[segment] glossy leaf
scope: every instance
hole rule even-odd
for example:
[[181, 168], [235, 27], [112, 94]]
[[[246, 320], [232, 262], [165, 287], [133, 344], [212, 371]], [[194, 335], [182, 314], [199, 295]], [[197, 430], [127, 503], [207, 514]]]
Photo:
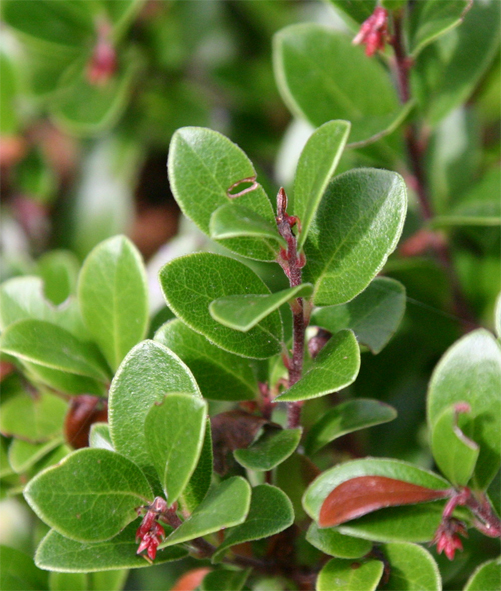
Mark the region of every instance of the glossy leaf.
[[314, 301], [315, 305], [333, 305], [347, 302], [364, 290], [384, 265], [388, 256], [395, 248], [401, 233], [406, 212], [406, 189], [402, 178], [395, 173], [382, 170], [360, 168], [343, 174], [335, 178], [327, 188], [304, 247], [308, 263], [304, 269], [304, 280], [315, 284]]
[[322, 504], [319, 515], [319, 527], [334, 527], [382, 508], [432, 501], [450, 496], [450, 489], [435, 490], [408, 482], [394, 479], [383, 476], [359, 476], [341, 483], [330, 492]]
[[213, 319], [209, 312], [209, 306], [212, 301], [225, 296], [251, 294], [270, 294], [269, 290], [260, 278], [247, 266], [233, 259], [209, 253], [199, 253], [175, 259], [164, 266], [160, 273], [161, 285], [168, 304], [178, 317], [191, 328], [225, 350], [246, 357], [265, 359], [279, 352], [282, 333], [281, 319], [278, 310], [271, 314], [251, 330], [245, 333], [224, 327]]
[[335, 558], [332, 559], [323, 567], [318, 576], [316, 584], [316, 591], [331, 591], [334, 589], [341, 591], [375, 591], [383, 573], [384, 566], [382, 562], [377, 560], [371, 560], [358, 565], [354, 568], [351, 562]]
[[475, 570], [464, 587], [463, 591], [497, 591], [501, 585], [501, 564], [498, 558], [483, 563]]
[[[136, 554], [138, 545], [135, 540], [135, 533], [137, 529], [137, 523], [132, 523], [120, 533], [110, 540], [92, 543], [75, 541], [64, 537], [55, 530], [51, 530], [40, 543], [35, 556], [35, 563], [41, 568], [53, 570], [60, 572], [91, 572], [111, 570], [122, 568], [136, 568], [149, 567], [150, 565], [143, 557]], [[157, 553], [155, 564], [181, 559], [187, 555], [187, 551], [180, 547], [174, 546]]]
[[209, 307], [209, 311], [213, 319], [227, 327], [244, 332], [247, 332], [281, 306], [294, 298], [308, 297], [313, 293], [313, 286], [310, 284], [303, 284], [298, 286], [289, 288], [272, 294], [261, 294], [235, 295], [219, 298], [212, 302]]
[[474, 472], [472, 486], [483, 489], [487, 487], [501, 465], [501, 450], [499, 445], [501, 430], [501, 351], [498, 343], [489, 332], [480, 329], [468, 334], [458, 341], [446, 352], [435, 369], [430, 383], [428, 395], [428, 418], [429, 428], [433, 432], [441, 415], [445, 409], [456, 403], [467, 403], [472, 410], [461, 419], [465, 434], [480, 447], [478, 458]]
[[295, 216], [299, 217], [301, 224], [301, 231], [298, 237], [298, 251], [302, 248], [317, 209], [326, 188], [334, 174], [350, 132], [350, 123], [346, 121], [331, 121], [324, 124], [313, 132], [303, 149], [297, 165], [294, 183], [293, 200], [289, 208]]
[[29, 482], [24, 491], [24, 495], [30, 506], [40, 518], [64, 536], [82, 542], [96, 542], [110, 539], [118, 533], [129, 523], [137, 518], [136, 507], [152, 502], [152, 491], [145, 477], [137, 466], [125, 457], [107, 450], [84, 448], [66, 457], [61, 463], [42, 472]]
[[377, 400], [359, 398], [346, 401], [339, 404], [322, 415], [309, 431], [305, 443], [305, 452], [310, 456], [332, 441], [348, 433], [390, 421], [396, 418], [397, 412], [393, 407]]
[[286, 243], [278, 232], [276, 224], [273, 224], [268, 220], [262, 217], [251, 209], [235, 204], [229, 203], [219, 207], [212, 215], [210, 219], [210, 236], [214, 239], [219, 239], [241, 237], [245, 236], [252, 237], [260, 237], [270, 239], [277, 242], [276, 249], [278, 253], [278, 243], [286, 247]]
[[424, 548], [416, 544], [402, 542], [385, 544], [381, 546], [381, 550], [388, 561], [390, 565], [390, 576], [385, 588], [394, 591], [400, 591], [404, 589], [411, 591], [422, 591], [424, 588], [427, 591], [442, 591], [442, 583], [437, 564], [429, 552]]
[[295, 519], [292, 505], [286, 494], [276, 487], [268, 484], [262, 484], [253, 488], [249, 512], [245, 522], [225, 532], [225, 538], [213, 556], [211, 561], [216, 562], [221, 561], [224, 554], [229, 548], [237, 544], [269, 537], [282, 531], [291, 525]]
[[108, 380], [108, 371], [104, 362], [96, 350], [90, 345], [79, 340], [63, 328], [44, 321], [36, 320], [22, 320], [9, 326], [2, 334], [0, 341], [0, 347], [2, 351], [22, 360], [35, 363], [52, 369], [59, 370], [104, 381]]
[[382, 277], [376, 277], [364, 291], [348, 303], [314, 309], [311, 319], [311, 324], [319, 326], [333, 333], [346, 328], [352, 329], [360, 343], [366, 345], [375, 354], [379, 353], [386, 345], [395, 333], [402, 320], [405, 311], [406, 299], [405, 287], [399, 282], [393, 279]]
[[399, 117], [401, 108], [388, 74], [377, 60], [368, 59], [361, 47], [353, 45], [349, 36], [313, 23], [291, 25], [275, 35], [273, 56], [275, 75], [282, 98], [294, 115], [304, 118], [316, 127], [334, 119], [350, 120], [352, 127], [350, 137], [351, 142], [363, 141], [385, 130]]
[[118, 236], [101, 243], [89, 254], [83, 266], [79, 279], [78, 294], [82, 315], [89, 330], [100, 347], [112, 369], [116, 370], [123, 359], [132, 347], [145, 337], [148, 319], [148, 297], [146, 276], [141, 257], [135, 246], [126, 237]]
[[161, 344], [148, 340], [139, 344], [127, 355], [116, 374], [110, 388], [108, 417], [112, 441], [116, 451], [131, 459], [153, 479], [158, 479], [147, 449], [145, 434], [145, 425], [146, 417], [152, 405], [163, 400], [166, 394], [173, 392], [186, 392], [197, 396], [201, 395], [190, 371], [177, 356]]
[[115, 451], [112, 444], [109, 426], [108, 423], [98, 422], [92, 424], [91, 429], [89, 435], [89, 447], [96, 448], [107, 449], [111, 451]]
[[298, 445], [301, 438], [302, 432], [301, 427], [296, 429], [288, 429], [276, 431], [271, 430], [263, 435], [258, 441], [248, 448], [239, 449], [234, 451], [234, 457], [244, 467], [251, 470], [262, 471], [271, 470], [284, 461], [294, 452]]
[[202, 502], [209, 490], [212, 482], [213, 470], [213, 460], [212, 441], [210, 419], [207, 417], [203, 444], [197, 466], [193, 473], [180, 498], [181, 503], [191, 514], [195, 509]]
[[312, 522], [307, 532], [306, 537], [308, 542], [326, 554], [340, 558], [360, 558], [366, 555], [372, 548], [372, 542], [362, 539], [341, 534], [334, 528], [320, 529], [315, 522]]
[[0, 561], [2, 565], [0, 576], [0, 588], [6, 591], [39, 591], [48, 589], [48, 573], [39, 569], [34, 565], [32, 557], [16, 549], [2, 544], [0, 547]]
[[10, 466], [15, 472], [20, 474], [24, 473], [36, 463], [47, 456], [52, 451], [62, 444], [62, 437], [56, 437], [45, 442], [39, 443], [33, 443], [19, 439], [13, 439], [9, 447], [8, 456]]
[[276, 398], [281, 401], [296, 401], [314, 398], [342, 389], [352, 383], [356, 378], [360, 365], [360, 354], [358, 345], [353, 333], [348, 330], [343, 330], [334, 335], [322, 349], [311, 366], [297, 383]]
[[[195, 222], [202, 231], [210, 236], [210, 220], [212, 215], [219, 207], [232, 201], [228, 191], [239, 181], [256, 179], [257, 174], [251, 162], [239, 147], [222, 135], [212, 130], [194, 127], [186, 127], [176, 131], [171, 140], [168, 163], [169, 180], [174, 195], [184, 214]], [[276, 241], [253, 237], [238, 237], [221, 241], [227, 248], [244, 256], [261, 260], [274, 261], [276, 257]], [[268, 221], [270, 225], [275, 225], [274, 214], [270, 201], [260, 185], [256, 182], [256, 187], [235, 198], [240, 206], [247, 207]]]
[[227, 570], [219, 569], [208, 573], [204, 578], [200, 586], [200, 591], [213, 591], [216, 589], [223, 589], [226, 591], [241, 591], [243, 588], [251, 570], [241, 571]]
[[232, 354], [211, 343], [203, 336], [195, 332], [179, 320], [173, 320], [164, 324], [155, 334], [155, 340], [174, 351], [191, 370], [199, 386], [204, 398], [216, 400], [251, 400], [255, 398], [258, 386], [257, 381], [251, 366], [247, 360]]
[[251, 489], [247, 481], [240, 477], [234, 477], [224, 481], [212, 490], [186, 521], [169, 536], [160, 546], [161, 548], [187, 541], [216, 532], [222, 529], [238, 525], [244, 521], [249, 511]]
[[[324, 472], [310, 485], [303, 498], [303, 506], [310, 517], [318, 521], [321, 506], [331, 491], [344, 482], [360, 476], [383, 476], [408, 482], [431, 489], [442, 490], [450, 486], [448, 482], [439, 476], [408, 463], [396, 460], [372, 458], [346, 462]], [[339, 532], [376, 541], [411, 541], [422, 542], [431, 540], [440, 521], [444, 502], [431, 502], [407, 507], [391, 507], [360, 518], [357, 521], [341, 526]]]
[[207, 403], [199, 397], [190, 394], [172, 393], [165, 397], [163, 401], [155, 403], [147, 414], [145, 421], [145, 433], [146, 443], [151, 462], [155, 467], [169, 505], [173, 504], [178, 498], [186, 486], [197, 465], [204, 439], [207, 411]]

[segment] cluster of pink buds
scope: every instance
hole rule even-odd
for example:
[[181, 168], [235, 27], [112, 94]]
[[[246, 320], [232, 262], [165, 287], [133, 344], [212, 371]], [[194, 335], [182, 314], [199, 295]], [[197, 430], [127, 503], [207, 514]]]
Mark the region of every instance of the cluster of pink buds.
[[353, 44], [365, 44], [365, 52], [368, 57], [372, 56], [379, 50], [383, 50], [388, 37], [387, 26], [387, 20], [388, 14], [385, 8], [377, 6], [370, 17], [362, 23], [360, 30], [353, 40]]
[[117, 69], [117, 61], [115, 49], [110, 39], [111, 28], [109, 24], [105, 22], [100, 22], [97, 26], [97, 41], [94, 48], [93, 53], [87, 67], [87, 78], [90, 84], [98, 86], [104, 85], [110, 79]]
[[442, 522], [438, 528], [432, 541], [432, 544], [437, 544], [437, 551], [440, 555], [443, 551], [449, 560], [453, 560], [456, 550], [462, 551], [463, 549], [462, 543], [459, 536], [468, 537], [465, 524], [456, 518], [451, 518]]
[[141, 508], [139, 511], [146, 509], [146, 513], [136, 533], [136, 542], [140, 542], [137, 552], [139, 554], [146, 550], [148, 555], [144, 557], [149, 561], [153, 561], [156, 556], [157, 548], [160, 543], [165, 537], [165, 530], [157, 521], [160, 515], [167, 510], [167, 504], [165, 500], [160, 497], [156, 497], [151, 505]]

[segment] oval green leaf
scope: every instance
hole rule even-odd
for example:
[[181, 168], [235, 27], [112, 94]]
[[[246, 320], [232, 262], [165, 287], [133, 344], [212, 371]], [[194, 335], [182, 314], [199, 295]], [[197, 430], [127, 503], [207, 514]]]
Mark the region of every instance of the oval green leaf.
[[316, 523], [312, 522], [307, 532], [306, 537], [308, 542], [326, 554], [339, 558], [360, 558], [368, 553], [372, 548], [372, 542], [366, 540], [345, 535], [340, 533], [335, 528], [320, 529]]
[[[250, 209], [236, 204], [228, 203], [218, 208], [212, 215], [210, 221], [210, 236], [214, 239], [232, 238], [246, 236], [250, 236], [267, 238], [276, 241], [285, 247], [287, 246], [285, 241], [278, 232], [277, 226]], [[275, 250], [278, 254], [278, 243]]]
[[404, 589], [410, 591], [442, 591], [442, 583], [439, 570], [437, 565], [431, 554], [424, 548], [416, 544], [403, 542], [389, 543], [381, 545], [381, 550], [383, 554], [388, 561], [390, 566], [390, 574], [388, 582], [385, 585], [385, 589], [393, 591], [400, 591]]
[[234, 450], [234, 457], [241, 465], [250, 470], [263, 471], [271, 470], [291, 456], [299, 444], [302, 433], [301, 427], [296, 429], [288, 429], [276, 431], [272, 430], [262, 435], [258, 441], [248, 448]]
[[499, 559], [495, 559], [481, 564], [474, 572], [469, 579], [463, 591], [497, 591], [501, 586], [501, 564]]
[[315, 589], [318, 591], [350, 591], [375, 591], [382, 576], [384, 567], [383, 562], [377, 560], [373, 560], [360, 564], [358, 563], [354, 564], [349, 561], [333, 558], [323, 567], [318, 576]]

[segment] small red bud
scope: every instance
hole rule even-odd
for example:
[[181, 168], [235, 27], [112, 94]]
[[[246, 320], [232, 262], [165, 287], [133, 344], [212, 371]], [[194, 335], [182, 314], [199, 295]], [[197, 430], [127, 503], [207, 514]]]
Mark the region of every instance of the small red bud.
[[387, 39], [387, 12], [383, 7], [378, 6], [367, 20], [362, 23], [360, 30], [353, 40], [353, 44], [362, 44], [366, 46], [365, 51], [366, 55], [370, 57], [375, 54], [378, 50], [383, 50]]

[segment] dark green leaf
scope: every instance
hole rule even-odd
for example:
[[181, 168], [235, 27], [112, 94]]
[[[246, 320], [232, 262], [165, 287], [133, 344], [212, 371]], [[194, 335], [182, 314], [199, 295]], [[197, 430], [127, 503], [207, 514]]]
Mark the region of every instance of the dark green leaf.
[[294, 452], [298, 445], [301, 438], [302, 432], [302, 428], [275, 431], [271, 430], [263, 435], [258, 441], [248, 448], [234, 450], [234, 457], [241, 465], [250, 470], [263, 471], [271, 470], [284, 461]]
[[34, 565], [32, 557], [16, 549], [4, 545], [0, 545], [0, 561], [2, 565], [0, 576], [0, 588], [4, 591], [42, 591], [48, 588], [48, 573], [39, 569]]
[[404, 315], [406, 302], [406, 294], [404, 286], [399, 282], [390, 278], [376, 277], [364, 291], [351, 301], [345, 304], [314, 309], [310, 323], [321, 327], [333, 333], [346, 328], [353, 329], [359, 342], [367, 346], [375, 355], [384, 348], [396, 331]]
[[376, 6], [376, 0], [329, 0], [341, 13], [346, 15], [356, 23], [360, 24], [371, 16]]
[[112, 369], [116, 370], [129, 350], [145, 336], [148, 319], [148, 292], [146, 276], [141, 257], [135, 246], [125, 236], [117, 236], [101, 243], [88, 255], [79, 277], [78, 294], [82, 315], [89, 330], [100, 347]]
[[192, 394], [170, 393], [160, 402], [153, 404], [145, 419], [145, 439], [151, 462], [155, 467], [170, 507], [175, 502], [184, 490], [197, 465], [204, 439], [207, 411], [207, 403], [201, 398]]
[[288, 497], [291, 501], [294, 509], [295, 519], [296, 523], [304, 521], [307, 517], [302, 505], [302, 497], [309, 484], [319, 475], [320, 471], [307, 457], [300, 453], [296, 452], [291, 455], [286, 461], [278, 465], [275, 471], [275, 483]]
[[407, 205], [406, 190], [403, 179], [395, 173], [377, 169], [357, 169], [336, 177], [327, 188], [305, 244], [307, 264], [304, 270], [304, 280], [315, 284], [314, 303], [318, 305], [333, 305], [347, 302], [363, 291], [384, 265], [389, 254], [395, 249], [402, 230]]
[[240, 477], [233, 477], [224, 481], [210, 492], [204, 500], [195, 510], [190, 517], [165, 540], [160, 546], [161, 548], [184, 542], [219, 531], [222, 529], [238, 525], [245, 520], [249, 510], [251, 490], [247, 481]]
[[249, 512], [245, 522], [225, 532], [225, 538], [213, 556], [213, 562], [220, 562], [224, 554], [229, 548], [237, 544], [269, 537], [289, 527], [294, 522], [294, 514], [292, 505], [286, 494], [276, 487], [266, 484], [262, 484], [253, 488]]
[[[36, 552], [35, 561], [40, 568], [55, 570], [61, 572], [91, 572], [124, 568], [140, 568], [151, 566], [143, 557], [136, 554], [138, 546], [135, 540], [137, 524], [132, 523], [119, 534], [111, 540], [94, 543], [79, 542], [64, 537], [55, 530], [51, 530], [41, 542]], [[181, 559], [187, 555], [187, 551], [179, 547], [171, 547], [157, 553], [155, 564]]]
[[220, 569], [207, 573], [200, 586], [200, 591], [213, 591], [216, 589], [223, 589], [226, 591], [241, 591], [251, 571], [250, 569], [243, 571], [234, 571]]
[[210, 488], [212, 482], [213, 468], [213, 453], [210, 420], [211, 419], [207, 418], [203, 445], [198, 463], [191, 477], [180, 498], [181, 503], [191, 514], [195, 509], [202, 502]]
[[467, 436], [481, 448], [474, 472], [472, 485], [485, 490], [497, 472], [501, 463], [500, 435], [501, 431], [501, 351], [497, 342], [489, 332], [479, 329], [463, 337], [447, 351], [435, 369], [430, 383], [428, 397], [428, 422], [432, 434], [439, 419], [446, 408], [458, 403], [467, 403], [472, 410], [461, 418], [461, 426]]
[[294, 298], [308, 297], [313, 293], [313, 286], [310, 284], [303, 284], [298, 286], [289, 288], [272, 294], [262, 294], [234, 295], [220, 298], [212, 302], [209, 307], [209, 311], [213, 319], [227, 327], [244, 332], [247, 332], [281, 306]]
[[376, 560], [372, 560], [364, 563], [353, 568], [352, 563], [348, 561], [336, 558], [332, 559], [323, 567], [318, 576], [316, 584], [316, 591], [332, 591], [335, 589], [341, 591], [375, 591], [382, 576], [384, 567], [383, 562]]
[[243, 291], [248, 294], [270, 294], [269, 290], [260, 278], [247, 266], [233, 259], [209, 253], [198, 253], [175, 259], [164, 266], [160, 273], [161, 285], [169, 307], [191, 328], [225, 350], [242, 356], [264, 359], [276, 354], [280, 351], [280, 341], [282, 337], [282, 328], [279, 312], [275, 311], [247, 333], [233, 330], [222, 326], [212, 318], [209, 312], [209, 304], [216, 299], [226, 296], [241, 295]]
[[308, 455], [314, 454], [326, 444], [348, 433], [390, 421], [396, 418], [397, 414], [396, 410], [391, 406], [379, 401], [370, 399], [353, 399], [339, 404], [325, 413], [309, 430], [305, 443], [305, 450]]
[[442, 583], [437, 564], [429, 552], [424, 548], [416, 544], [402, 542], [385, 544], [381, 546], [381, 550], [390, 566], [390, 577], [384, 589], [395, 591], [401, 591], [404, 589], [410, 591], [442, 591]]
[[68, 456], [59, 464], [43, 471], [30, 481], [24, 491], [25, 498], [39, 517], [64, 536], [82, 542], [95, 542], [110, 539], [118, 533], [129, 523], [137, 518], [136, 508], [152, 501], [152, 492], [144, 475], [134, 463], [119, 454], [103, 449], [84, 448]]
[[219, 207], [212, 215], [210, 219], [210, 236], [214, 239], [219, 239], [241, 237], [258, 237], [267, 238], [277, 242], [276, 251], [278, 254], [278, 243], [286, 248], [286, 243], [278, 232], [277, 226], [250, 209], [236, 204], [229, 203]]
[[352, 331], [344, 330], [334, 335], [322, 349], [309, 369], [298, 382], [275, 399], [282, 401], [293, 401], [306, 400], [328, 394], [346, 387], [356, 379], [360, 365], [360, 354], [358, 344]]
[[499, 559], [496, 559], [485, 562], [476, 569], [469, 579], [463, 591], [497, 591], [501, 585], [501, 565]]
[[315, 547], [327, 554], [339, 558], [360, 558], [368, 553], [372, 548], [372, 542], [362, 539], [341, 534], [335, 528], [319, 529], [316, 523], [312, 521], [305, 538]]
[[98, 381], [88, 377], [72, 374], [23, 360], [22, 364], [29, 380], [37, 384], [41, 384], [52, 388], [57, 391], [70, 394], [79, 394], [83, 393], [94, 394], [100, 396], [104, 396], [106, 392], [106, 384], [102, 381]]

